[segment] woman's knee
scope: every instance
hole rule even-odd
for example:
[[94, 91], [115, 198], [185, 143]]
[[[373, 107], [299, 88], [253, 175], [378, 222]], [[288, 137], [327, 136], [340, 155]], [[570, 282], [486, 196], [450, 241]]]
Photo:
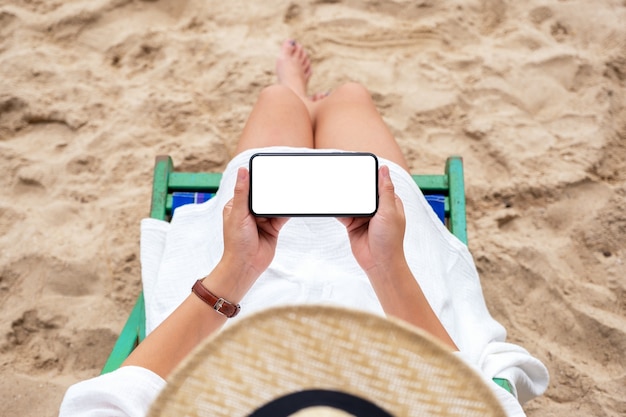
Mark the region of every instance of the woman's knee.
[[295, 102], [296, 100], [300, 101], [299, 97], [289, 88], [283, 85], [276, 84], [274, 85], [268, 86], [262, 89], [258, 97], [258, 101], [283, 103], [284, 102]]
[[347, 82], [336, 89], [333, 93], [336, 97], [345, 100], [361, 102], [372, 102], [370, 91], [362, 85], [356, 82]]
[[256, 106], [276, 112], [287, 111], [292, 114], [294, 118], [299, 116], [306, 117], [306, 120], [310, 122], [310, 114], [309, 109], [300, 97], [289, 88], [283, 85], [278, 84], [266, 87], [261, 90], [258, 96]]

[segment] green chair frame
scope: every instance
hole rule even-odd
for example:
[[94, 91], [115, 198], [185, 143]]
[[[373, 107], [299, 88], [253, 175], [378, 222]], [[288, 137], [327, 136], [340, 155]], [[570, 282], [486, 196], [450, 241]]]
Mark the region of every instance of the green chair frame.
[[[215, 193], [218, 189], [223, 174], [210, 172], [196, 173], [175, 171], [171, 156], [157, 156], [154, 168], [150, 217], [156, 219], [169, 221], [172, 209], [172, 192], [196, 192]], [[412, 175], [413, 179], [425, 195], [434, 194], [445, 196], [445, 223], [448, 228], [460, 241], [467, 244], [466, 210], [463, 163], [462, 158], [457, 156], [451, 156], [446, 160], [444, 173], [439, 175]], [[143, 292], [141, 292], [113, 349], [102, 370], [102, 374], [108, 373], [120, 367], [123, 362], [140, 342], [145, 338], [145, 309]], [[496, 383], [511, 392], [511, 386], [507, 380], [495, 378]]]
[[[150, 218], [168, 221], [171, 217], [172, 203], [172, 193], [177, 192], [196, 192], [215, 193], [218, 189], [222, 177], [222, 173], [204, 172], [196, 173], [175, 171], [171, 156], [157, 156], [154, 166]], [[446, 161], [444, 174], [436, 175], [412, 175], [413, 179], [425, 195], [436, 194], [445, 196], [445, 212], [446, 226], [458, 239], [467, 245], [467, 237], [464, 180], [463, 163], [461, 157], [451, 156]], [[133, 350], [145, 337], [145, 310], [143, 292], [141, 292], [113, 349], [102, 371], [103, 374], [117, 369]]]

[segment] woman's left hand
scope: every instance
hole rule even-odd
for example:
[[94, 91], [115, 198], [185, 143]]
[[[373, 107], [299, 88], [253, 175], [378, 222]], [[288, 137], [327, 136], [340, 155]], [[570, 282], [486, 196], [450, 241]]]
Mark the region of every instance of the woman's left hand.
[[395, 189], [390, 177], [388, 166], [382, 166], [379, 170], [379, 207], [375, 215], [370, 218], [340, 218], [339, 221], [345, 225], [349, 236], [352, 252], [360, 266], [369, 276], [383, 271], [394, 265], [402, 265], [405, 261], [403, 245], [406, 221], [402, 202], [395, 193]]

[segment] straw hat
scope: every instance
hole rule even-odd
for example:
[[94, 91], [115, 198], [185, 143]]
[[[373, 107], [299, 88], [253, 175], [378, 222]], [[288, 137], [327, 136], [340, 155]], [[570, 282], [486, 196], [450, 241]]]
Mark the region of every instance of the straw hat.
[[204, 341], [174, 372], [165, 388], [152, 406], [149, 416], [221, 416], [228, 417], [251, 416], [370, 416], [482, 416], [505, 416], [504, 412], [488, 386], [474, 371], [432, 337], [424, 332], [395, 320], [336, 307], [299, 306], [269, 309], [233, 323], [217, 335]]

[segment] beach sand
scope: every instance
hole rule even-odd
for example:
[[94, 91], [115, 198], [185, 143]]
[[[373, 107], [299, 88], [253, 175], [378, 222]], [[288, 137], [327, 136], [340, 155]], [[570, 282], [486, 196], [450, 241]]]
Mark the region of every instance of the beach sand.
[[275, 57], [282, 40], [293, 37], [308, 47], [314, 66], [310, 92], [329, 90], [352, 79], [367, 86], [406, 155], [414, 173], [441, 173], [447, 156], [461, 155], [465, 162], [469, 245], [477, 263], [490, 312], [509, 329], [509, 340], [522, 345], [548, 365], [552, 381], [547, 393], [524, 406], [529, 416], [626, 416], [626, 23], [626, 1], [566, 1], [356, 1], [352, 0], [262, 1], [1, 0], [0, 5], [0, 278], [0, 416], [55, 416], [66, 388], [73, 383], [98, 374], [140, 290], [139, 221], [148, 214], [154, 156], [169, 153], [180, 170], [223, 170], [258, 92], [274, 80]]

